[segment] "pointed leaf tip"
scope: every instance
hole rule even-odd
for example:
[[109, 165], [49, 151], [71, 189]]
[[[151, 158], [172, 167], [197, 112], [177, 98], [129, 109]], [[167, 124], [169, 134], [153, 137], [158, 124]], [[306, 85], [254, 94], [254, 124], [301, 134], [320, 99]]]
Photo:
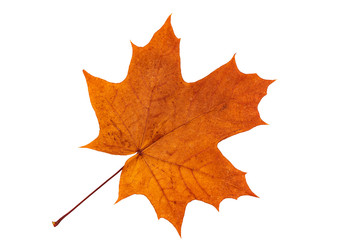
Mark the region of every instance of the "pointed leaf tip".
[[276, 79], [272, 80], [267, 80], [270, 81], [269, 85], [278, 80]]
[[236, 53], [234, 53], [234, 54], [229, 62], [235, 66], [237, 68], [235, 56], [236, 56]]
[[181, 224], [179, 227], [175, 226], [176, 229], [181, 239], [182, 236], [181, 235]]
[[166, 20], [162, 26], [158, 31], [158, 32], [162, 30], [166, 30], [170, 28], [172, 31], [173, 29], [172, 30], [171, 19], [171, 14]]
[[218, 212], [220, 211], [219, 206], [220, 208], [220, 203], [214, 203], [216, 204], [212, 204]]
[[86, 79], [88, 79], [91, 75], [85, 70], [83, 70], [83, 73]]
[[137, 49], [138, 48], [140, 47], [136, 45], [130, 40], [131, 45], [133, 50]]
[[175, 38], [179, 40], [181, 39], [177, 38], [174, 32], [171, 22], [171, 16], [173, 15], [169, 15], [169, 16], [163, 25], [154, 35], [154, 37], [157, 33], [164, 32], [165, 36], [170, 36]]
[[172, 14], [170, 14], [166, 20], [165, 23], [167, 23], [171, 25], [171, 18]]

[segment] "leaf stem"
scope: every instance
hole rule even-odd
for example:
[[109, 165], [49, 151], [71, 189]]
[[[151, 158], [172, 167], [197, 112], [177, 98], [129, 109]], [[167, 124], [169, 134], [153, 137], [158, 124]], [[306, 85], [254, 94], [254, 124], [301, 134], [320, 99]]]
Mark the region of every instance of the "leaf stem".
[[123, 167], [122, 166], [119, 170], [104, 182], [97, 188], [86, 197], [73, 208], [68, 212], [60, 218], [55, 222], [53, 221], [52, 223], [54, 227], [55, 227], [60, 224], [61, 221], [66, 217], [79, 206], [93, 194], [98, 190], [105, 184], [115, 176], [121, 171], [122, 171]]

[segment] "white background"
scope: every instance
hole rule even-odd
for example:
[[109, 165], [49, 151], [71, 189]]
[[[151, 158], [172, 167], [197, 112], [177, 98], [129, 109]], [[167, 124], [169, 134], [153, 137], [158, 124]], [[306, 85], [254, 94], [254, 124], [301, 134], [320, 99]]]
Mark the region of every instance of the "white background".
[[127, 158], [79, 148], [93, 140], [98, 135], [98, 123], [90, 104], [82, 68], [94, 75], [117, 83], [125, 78], [131, 55], [130, 40], [140, 46], [145, 45], [171, 14], [174, 31], [181, 40], [182, 75], [186, 81], [196, 81], [228, 61], [236, 51], [237, 66], [243, 73], [257, 73], [265, 79], [278, 79], [269, 87], [268, 94], [259, 105], [260, 116], [270, 125], [260, 126], [221, 142], [219, 147], [223, 153], [238, 169], [248, 172], [247, 179], [251, 188], [261, 198], [245, 197], [224, 200], [220, 206], [220, 212], [210, 205], [195, 200], [187, 207], [182, 229], [182, 239], [360, 239], [359, 148], [359, 70], [360, 64], [359, 7], [354, 1], [216, 1], [141, 1], [4, 1], [0, 3], [0, 184], [0, 239], [180, 239], [172, 225], [164, 219], [158, 220], [152, 206], [144, 196], [132, 196], [116, 204], [119, 176], [113, 179], [69, 216], [56, 229], [50, 224], [64, 214], [123, 165]]

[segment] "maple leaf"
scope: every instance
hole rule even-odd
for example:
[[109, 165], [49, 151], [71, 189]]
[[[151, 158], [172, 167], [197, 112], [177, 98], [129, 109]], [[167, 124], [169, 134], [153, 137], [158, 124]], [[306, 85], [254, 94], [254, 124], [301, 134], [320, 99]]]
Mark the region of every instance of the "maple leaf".
[[127, 77], [121, 83], [111, 83], [91, 75], [84, 71], [88, 86], [91, 103], [96, 113], [100, 128], [99, 137], [84, 147], [116, 155], [137, 154], [126, 161], [120, 178], [118, 202], [125, 198], [134, 194], [141, 194], [147, 197], [155, 209], [158, 218], [164, 218], [171, 222], [180, 234], [185, 209], [188, 203], [196, 199], [210, 204], [219, 209], [220, 202], [226, 198], [237, 198], [243, 195], [256, 196], [247, 185], [244, 172], [236, 169], [221, 153], [217, 147], [219, 141], [238, 133], [266, 123], [261, 120], [257, 107], [262, 97], [266, 95], [267, 88], [273, 81], [261, 79], [258, 75], [240, 73], [235, 62], [235, 55], [230, 61], [199, 81], [192, 83], [185, 82], [181, 75], [179, 49], [180, 40], [174, 34], [169, 17], [163, 26], [154, 35], [150, 42], [145, 47], [139, 47], [132, 44], [133, 53]]

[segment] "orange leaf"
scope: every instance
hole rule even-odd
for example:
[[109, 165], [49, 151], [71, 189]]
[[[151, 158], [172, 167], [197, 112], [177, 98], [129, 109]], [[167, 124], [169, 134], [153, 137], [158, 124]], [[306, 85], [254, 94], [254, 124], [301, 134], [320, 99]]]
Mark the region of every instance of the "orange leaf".
[[246, 131], [256, 126], [264, 124], [259, 115], [257, 107], [261, 99], [266, 93], [267, 87], [274, 81], [267, 81], [254, 74], [244, 74], [238, 70], [234, 57], [227, 63], [216, 70], [206, 77], [194, 83], [187, 83], [182, 79], [180, 66], [179, 45], [180, 40], [174, 34], [169, 17], [161, 29], [155, 33], [150, 42], [144, 47], [138, 47], [132, 44], [133, 54], [126, 79], [120, 83], [111, 83], [84, 72], [88, 85], [91, 102], [98, 118], [100, 129], [99, 136], [92, 142], [84, 147], [112, 154], [123, 155], [138, 153], [126, 161], [120, 180], [118, 201], [134, 194], [143, 194], [150, 200], [159, 218], [164, 218], [170, 221], [180, 234], [185, 209], [188, 203], [196, 199], [210, 204], [218, 209], [221, 201], [226, 198], [237, 198], [243, 195], [255, 196], [246, 183], [245, 173], [236, 169], [221, 153], [217, 147], [218, 142], [237, 133]]

